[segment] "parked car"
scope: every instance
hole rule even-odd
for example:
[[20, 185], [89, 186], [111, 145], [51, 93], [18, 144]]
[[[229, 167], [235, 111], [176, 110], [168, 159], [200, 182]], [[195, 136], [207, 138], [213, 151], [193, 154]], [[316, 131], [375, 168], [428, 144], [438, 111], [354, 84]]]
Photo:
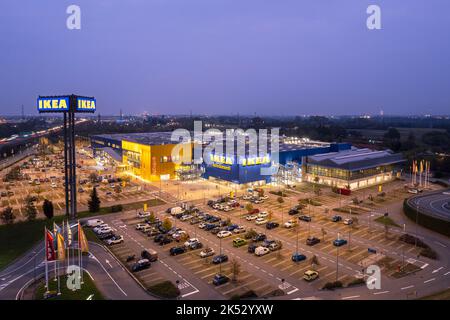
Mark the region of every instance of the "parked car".
[[136, 272], [149, 268], [151, 265], [150, 261], [147, 259], [142, 259], [136, 262], [136, 263], [132, 265], [131, 270], [132, 272]]
[[247, 241], [245, 239], [239, 238], [237, 238], [233, 240], [233, 247], [240, 247], [247, 244]]
[[223, 231], [219, 231], [217, 234], [217, 237], [222, 238], [228, 237], [232, 235], [232, 232], [231, 232], [227, 230], [221, 230]]
[[170, 254], [170, 255], [174, 256], [180, 254], [185, 253], [187, 250], [185, 246], [177, 246], [179, 247], [174, 247], [170, 248], [169, 252]]
[[259, 217], [256, 215], [247, 215], [246, 218], [247, 221], [252, 221], [257, 219]]
[[156, 251], [151, 249], [146, 249], [141, 252], [141, 257], [150, 261], [151, 262], [157, 261], [158, 257], [158, 255]]
[[106, 244], [110, 246], [113, 245], [122, 243], [124, 240], [122, 235], [118, 235], [120, 236], [114, 236], [106, 240]]
[[213, 248], [208, 247], [208, 248], [203, 249], [200, 253], [200, 257], [203, 258], [207, 257], [212, 256], [216, 253], [215, 252]]
[[275, 222], [268, 222], [267, 224], [266, 222], [266, 227], [268, 230], [276, 228], [279, 226], [279, 223]]
[[306, 222], [311, 222], [312, 218], [310, 216], [306, 215], [301, 215], [300, 217], [299, 215], [299, 220], [305, 221]]
[[250, 253], [255, 253], [255, 251], [258, 246], [257, 244], [252, 243], [250, 244], [249, 245], [247, 251]]
[[319, 277], [319, 273], [317, 271], [311, 270], [306, 270], [304, 274], [303, 279], [307, 281], [312, 281], [318, 278]]
[[337, 239], [333, 241], [333, 245], [337, 247], [339, 247], [347, 244], [347, 240], [343, 239]]
[[251, 241], [257, 242], [266, 240], [266, 238], [267, 238], [265, 234], [261, 233], [259, 233], [251, 239], [253, 240]]
[[232, 224], [227, 227], [226, 228], [227, 231], [233, 232], [234, 230], [235, 229], [239, 227], [237, 224]]
[[290, 220], [284, 223], [284, 225], [285, 228], [292, 228], [296, 226], [297, 224], [298, 223], [294, 220]]
[[166, 244], [168, 244], [174, 241], [173, 240], [173, 239], [169, 237], [166, 236], [162, 238], [160, 242], [159, 240], [159, 245], [162, 246]]
[[138, 223], [135, 227], [136, 230], [141, 230], [146, 227], [149, 225], [145, 223], [144, 224], [142, 223]]
[[258, 214], [258, 218], [265, 218], [269, 216], [268, 212], [267, 212], [263, 211], [265, 212], [261, 212]]
[[270, 243], [268, 247], [267, 248], [271, 251], [275, 251], [281, 249], [281, 246], [279, 242], [273, 241], [275, 242]]
[[294, 262], [299, 262], [305, 260], [306, 260], [307, 257], [304, 255], [296, 252], [292, 254], [291, 259]]
[[267, 219], [263, 218], [258, 218], [255, 220], [255, 224], [258, 225], [262, 225], [267, 223], [268, 221]]
[[245, 227], [241, 226], [239, 226], [233, 230], [233, 233], [237, 234], [246, 232], [246, 231]]
[[306, 243], [308, 246], [312, 246], [318, 243], [320, 243], [320, 239], [316, 238], [318, 237], [313, 237], [311, 236], [307, 238]]
[[290, 209], [288, 212], [289, 215], [295, 215], [299, 213], [299, 210], [294, 209]]
[[226, 275], [220, 274], [216, 274], [213, 279], [213, 281], [212, 281], [215, 286], [221, 285], [226, 283], [230, 281], [230, 280]]
[[151, 215], [150, 212], [138, 212], [137, 215], [138, 218], [142, 218], [149, 217]]
[[345, 224], [343, 225], [352, 225], [353, 223], [353, 219], [349, 218], [345, 219], [344, 219], [343, 223]]
[[254, 254], [257, 256], [262, 256], [269, 253], [270, 251], [270, 249], [262, 246], [260, 246], [255, 249]]
[[184, 241], [184, 245], [185, 247], [189, 247], [194, 243], [199, 242], [198, 238], [192, 238], [188, 239], [185, 243]]
[[228, 256], [224, 254], [220, 254], [220, 255], [215, 256], [212, 261], [213, 264], [218, 264], [228, 261]]
[[342, 217], [338, 215], [336, 215], [332, 217], [331, 221], [334, 222], [338, 222], [342, 220]]

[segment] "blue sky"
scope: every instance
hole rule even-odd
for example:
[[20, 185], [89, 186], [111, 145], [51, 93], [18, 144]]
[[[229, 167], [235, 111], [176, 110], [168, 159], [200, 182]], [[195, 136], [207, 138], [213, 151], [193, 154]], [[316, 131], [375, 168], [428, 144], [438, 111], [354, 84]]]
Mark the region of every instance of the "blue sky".
[[[96, 96], [98, 103], [98, 111], [103, 114], [118, 114], [121, 108], [126, 115], [146, 111], [152, 114], [188, 114], [256, 114], [260, 115], [339, 114], [374, 114], [383, 109], [386, 114], [448, 114], [450, 109], [450, 0], [440, 0], [205, 0], [1, 0], [0, 5], [0, 89], [0, 114], [20, 114], [20, 105], [24, 104], [26, 113], [35, 113], [35, 102], [38, 95], [75, 93]], [[382, 10], [382, 30], [371, 31], [366, 28], [366, 9], [369, 4], [378, 4]], [[67, 30], [66, 25], [66, 7], [74, 3], [81, 7], [81, 30]]]

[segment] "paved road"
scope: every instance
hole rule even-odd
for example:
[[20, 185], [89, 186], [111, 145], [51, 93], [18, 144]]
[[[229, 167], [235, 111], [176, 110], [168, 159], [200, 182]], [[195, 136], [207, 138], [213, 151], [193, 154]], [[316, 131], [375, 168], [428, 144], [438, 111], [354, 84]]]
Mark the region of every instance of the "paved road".
[[[93, 278], [97, 286], [106, 299], [120, 300], [133, 299], [145, 300], [154, 298], [145, 292], [129, 275], [115, 259], [101, 246], [95, 243], [90, 243], [90, 257], [84, 257], [83, 266]], [[41, 242], [25, 255], [0, 272], [0, 300], [11, 300], [18, 299], [23, 289], [35, 279], [40, 277], [45, 272], [43, 242]], [[52, 271], [55, 265], [49, 265]]]
[[450, 189], [445, 190], [441, 190], [433, 192], [423, 194], [412, 197], [408, 199], [408, 203], [414, 208], [418, 208], [422, 212], [431, 216], [433, 216], [443, 220], [450, 221]]

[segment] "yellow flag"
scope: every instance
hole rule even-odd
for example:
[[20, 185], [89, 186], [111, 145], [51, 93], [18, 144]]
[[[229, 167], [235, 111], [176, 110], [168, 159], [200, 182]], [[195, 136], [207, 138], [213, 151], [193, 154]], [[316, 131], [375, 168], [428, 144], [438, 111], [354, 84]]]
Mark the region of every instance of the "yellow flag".
[[89, 250], [88, 246], [88, 242], [83, 230], [79, 222], [78, 224], [78, 243], [79, 247], [82, 252], [88, 252]]
[[65, 243], [64, 238], [59, 232], [57, 235], [57, 250], [58, 254], [57, 256], [58, 260], [65, 260]]
[[145, 213], [147, 210], [147, 203], [144, 203], [143, 210]]

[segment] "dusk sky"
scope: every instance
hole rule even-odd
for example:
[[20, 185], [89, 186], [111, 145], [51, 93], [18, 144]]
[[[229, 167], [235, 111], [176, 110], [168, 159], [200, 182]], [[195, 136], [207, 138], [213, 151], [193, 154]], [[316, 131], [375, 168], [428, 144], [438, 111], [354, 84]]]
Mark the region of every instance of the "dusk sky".
[[[0, 115], [20, 114], [20, 105], [24, 105], [26, 114], [36, 114], [35, 102], [38, 95], [55, 95], [72, 93], [97, 97], [98, 113], [104, 114], [136, 114], [146, 111], [152, 114], [240, 114], [274, 115], [329, 114], [378, 114], [381, 108], [385, 114], [450, 114], [450, 0], [176, 0], [0, 0]], [[380, 5], [382, 12], [382, 30], [368, 30], [366, 26], [366, 8], [371, 4]], [[81, 30], [67, 30], [66, 25], [66, 9], [71, 3], [81, 6]]]

